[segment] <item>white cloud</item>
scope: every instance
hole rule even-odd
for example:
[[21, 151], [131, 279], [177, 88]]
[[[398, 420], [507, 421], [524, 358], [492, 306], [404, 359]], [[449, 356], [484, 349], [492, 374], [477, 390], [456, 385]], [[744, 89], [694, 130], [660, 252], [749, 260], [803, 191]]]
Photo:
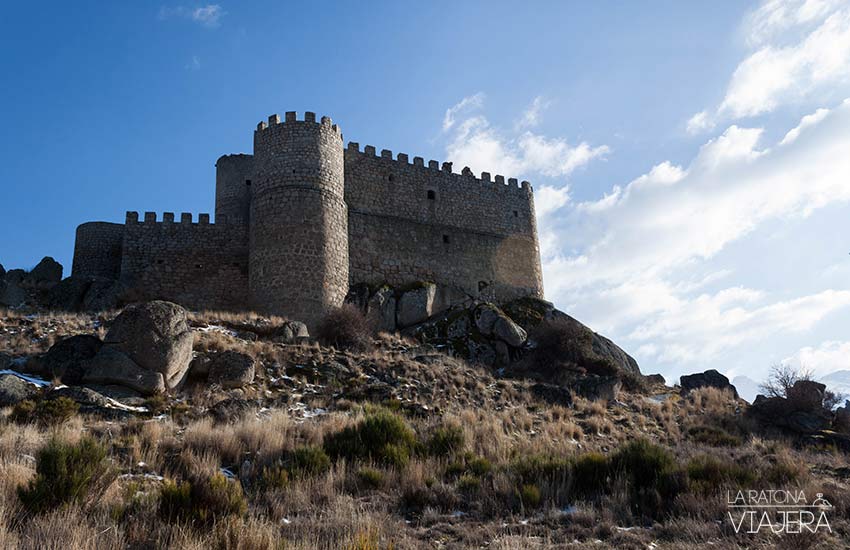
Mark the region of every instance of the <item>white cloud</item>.
[[703, 111], [693, 116], [686, 125], [690, 134], [712, 129], [717, 119], [738, 119], [770, 112], [782, 105], [803, 100], [819, 93], [830, 94], [838, 89], [850, 90], [850, 2], [846, 0], [767, 0], [745, 20], [743, 31], [752, 50], [736, 68], [727, 86], [723, 100], [715, 112]]
[[714, 124], [711, 120], [707, 111], [704, 110], [695, 114], [688, 120], [686, 128], [688, 133], [693, 134], [697, 134], [713, 128]]
[[455, 124], [455, 118], [458, 114], [480, 108], [483, 104], [485, 96], [481, 91], [473, 95], [463, 98], [459, 103], [446, 110], [443, 121], [442, 128], [444, 132], [450, 130]]
[[800, 124], [796, 127], [787, 132], [783, 139], [781, 140], [780, 145], [786, 145], [792, 143], [800, 134], [806, 128], [815, 125], [826, 117], [830, 110], [824, 108], [820, 108], [812, 114], [804, 116], [801, 120]]
[[189, 63], [188, 62], [185, 68], [188, 70], [199, 70], [201, 67], [201, 63], [200, 58], [196, 55], [192, 55], [191, 59]]
[[[561, 242], [547, 243], [548, 255], [544, 257], [544, 282], [548, 298], [559, 304], [570, 304], [572, 313], [625, 346], [641, 349], [642, 359], [670, 365], [710, 361], [740, 346], [785, 334], [801, 334], [832, 313], [850, 308], [850, 289], [823, 288], [788, 296], [745, 286], [716, 287], [732, 271], [712, 262], [721, 251], [758, 231], [772, 220], [804, 219], [823, 206], [850, 203], [850, 100], [831, 110], [819, 110], [802, 120], [777, 146], [765, 146], [762, 129], [733, 126], [704, 145], [686, 169], [665, 161], [623, 187], [614, 186], [598, 200], [564, 205], [565, 215], [540, 219], [540, 234], [560, 236]], [[758, 250], [751, 250], [752, 261], [735, 267], [758, 273]], [[713, 291], [698, 290], [706, 285], [715, 287]], [[788, 277], [805, 276], [798, 272]]]
[[538, 95], [524, 112], [516, 124], [517, 129], [536, 127], [540, 122], [540, 118], [543, 111], [551, 105], [551, 102]]
[[836, 371], [850, 369], [850, 342], [842, 341], [826, 341], [815, 347], [808, 346], [802, 348], [790, 356], [783, 359], [781, 363], [797, 367], [814, 370], [817, 376], [821, 377]]
[[219, 4], [210, 4], [208, 5], [192, 8], [184, 6], [166, 7], [161, 7], [159, 13], [159, 18], [163, 20], [173, 18], [181, 18], [190, 20], [203, 26], [209, 28], [216, 28], [220, 26], [220, 20], [226, 13]]
[[[447, 157], [459, 165], [471, 167], [475, 171], [486, 171], [511, 177], [526, 177], [536, 174], [552, 177], [567, 176], [578, 168], [609, 153], [610, 149], [606, 145], [595, 146], [582, 142], [575, 146], [571, 145], [563, 138], [551, 138], [528, 131], [519, 134], [509, 135], [492, 126], [485, 116], [469, 113], [483, 106], [484, 94], [478, 93], [463, 100], [446, 111], [443, 122], [444, 131], [452, 130], [447, 148]], [[465, 113], [467, 118], [457, 121], [460, 113]]]

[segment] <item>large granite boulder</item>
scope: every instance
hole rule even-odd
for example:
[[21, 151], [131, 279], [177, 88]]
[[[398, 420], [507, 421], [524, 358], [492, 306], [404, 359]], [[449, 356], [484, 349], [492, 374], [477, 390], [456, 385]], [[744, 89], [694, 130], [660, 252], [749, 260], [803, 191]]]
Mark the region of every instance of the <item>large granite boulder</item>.
[[831, 424], [832, 414], [821, 406], [813, 408], [801, 408], [792, 401], [783, 397], [767, 397], [759, 394], [748, 411], [749, 415], [754, 417], [765, 425], [784, 429], [799, 434], [811, 434], [828, 428]]
[[252, 382], [255, 375], [255, 359], [249, 355], [229, 350], [217, 354], [211, 357], [209, 365], [209, 370], [208, 381], [220, 385], [226, 389], [240, 388]]
[[186, 311], [179, 305], [164, 301], [151, 301], [130, 306], [123, 310], [112, 323], [104, 341], [104, 347], [122, 352], [139, 366], [150, 371], [161, 373], [166, 387], [171, 390], [182, 383], [187, 372], [192, 358], [193, 336], [188, 324]]
[[24, 283], [33, 285], [54, 284], [60, 282], [62, 279], [63, 266], [51, 257], [44, 257], [24, 278]]
[[427, 283], [421, 283], [414, 288], [407, 290], [402, 293], [398, 303], [396, 315], [397, 325], [401, 328], [408, 327], [422, 322], [429, 318], [434, 312], [434, 303], [436, 295], [436, 284]]
[[102, 341], [95, 336], [87, 335], [77, 335], [62, 340], [56, 343], [42, 356], [38, 360], [40, 367], [39, 372], [44, 376], [50, 378], [59, 378], [64, 384], [73, 385], [81, 383], [88, 361], [95, 357], [102, 347]]
[[683, 394], [702, 387], [712, 387], [723, 390], [730, 390], [737, 399], [738, 395], [736, 388], [732, 385], [727, 377], [716, 370], [712, 369], [699, 373], [680, 376], [680, 386]]
[[35, 397], [39, 391], [38, 387], [32, 383], [12, 374], [2, 374], [0, 377], [0, 407], [5, 407], [14, 405], [21, 401]]
[[494, 337], [512, 347], [521, 347], [527, 339], [527, 334], [525, 330], [516, 323], [500, 309], [493, 304], [485, 303], [475, 308], [473, 315], [477, 327], [480, 333], [486, 336]]
[[118, 385], [132, 389], [144, 395], [152, 395], [166, 390], [163, 373], [142, 368], [126, 355], [114, 348], [106, 346], [91, 360], [86, 363], [82, 380], [86, 384]]

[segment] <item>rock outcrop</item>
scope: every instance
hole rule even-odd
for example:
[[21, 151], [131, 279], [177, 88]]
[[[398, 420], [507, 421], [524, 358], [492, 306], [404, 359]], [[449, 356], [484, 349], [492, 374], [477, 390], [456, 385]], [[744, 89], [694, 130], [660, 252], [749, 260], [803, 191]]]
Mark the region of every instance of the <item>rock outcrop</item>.
[[55, 378], [61, 380], [64, 384], [73, 385], [81, 383], [85, 372], [87, 362], [95, 357], [102, 347], [102, 341], [95, 336], [87, 335], [77, 335], [62, 340], [53, 345], [48, 351], [36, 361], [39, 367], [38, 372], [49, 379]]
[[192, 358], [193, 336], [188, 325], [186, 311], [179, 305], [164, 301], [151, 301], [127, 307], [113, 322], [104, 341], [104, 349], [120, 351], [142, 368], [162, 375], [166, 388], [172, 389], [182, 384]]
[[831, 427], [833, 423], [833, 413], [825, 408], [823, 402], [826, 385], [808, 380], [799, 380], [791, 387], [787, 389], [785, 397], [779, 396], [767, 397], [763, 395], [758, 395], [747, 413], [765, 426], [783, 429], [799, 435], [807, 435], [816, 433]]
[[240, 388], [250, 383], [254, 380], [255, 372], [255, 359], [249, 355], [233, 351], [225, 351], [214, 355], [210, 360], [209, 367], [208, 382], [220, 385], [226, 389]]
[[22, 284], [34, 286], [56, 284], [62, 280], [63, 266], [51, 257], [44, 257], [24, 278]]
[[736, 388], [732, 385], [727, 377], [716, 370], [712, 369], [699, 373], [680, 376], [680, 386], [683, 394], [699, 388], [708, 387], [731, 391], [736, 398], [739, 397]]
[[103, 349], [91, 360], [86, 363], [82, 380], [86, 384], [118, 385], [132, 389], [144, 395], [150, 395], [166, 391], [163, 373], [143, 368], [137, 364], [128, 356], [114, 348], [108, 346]]
[[38, 388], [33, 384], [19, 377], [12, 374], [2, 374], [0, 377], [0, 407], [5, 407], [14, 405], [21, 401], [32, 398], [39, 393]]

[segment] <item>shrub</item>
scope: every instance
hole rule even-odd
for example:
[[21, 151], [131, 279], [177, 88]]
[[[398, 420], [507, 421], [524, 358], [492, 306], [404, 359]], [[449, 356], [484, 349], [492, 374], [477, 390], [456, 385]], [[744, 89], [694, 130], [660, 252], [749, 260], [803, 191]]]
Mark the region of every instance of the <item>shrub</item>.
[[628, 485], [630, 503], [633, 511], [642, 517], [654, 519], [660, 517], [680, 490], [683, 482], [672, 455], [668, 450], [641, 438], [622, 447], [611, 458], [612, 472], [621, 474]]
[[402, 467], [406, 465], [409, 459], [410, 451], [415, 447], [415, 438], [414, 433], [401, 417], [387, 411], [379, 410], [367, 415], [364, 419], [354, 426], [350, 426], [327, 437], [324, 443], [324, 448], [328, 455], [335, 458], [342, 457], [353, 459], [371, 459], [391, 466]]
[[346, 304], [329, 312], [317, 327], [316, 336], [319, 341], [324, 344], [357, 351], [363, 351], [371, 347], [371, 341], [372, 330], [362, 311], [352, 304]]
[[541, 493], [537, 485], [531, 484], [526, 484], [521, 486], [519, 492], [519, 496], [523, 506], [526, 508], [535, 508], [539, 506], [541, 501]]
[[59, 397], [55, 399], [45, 399], [38, 402], [35, 409], [35, 416], [38, 421], [46, 425], [55, 425], [63, 423], [76, 415], [79, 411], [79, 406], [74, 400], [67, 397]]
[[240, 483], [229, 480], [221, 474], [216, 474], [209, 478], [177, 483], [168, 480], [160, 492], [159, 514], [170, 521], [187, 521], [201, 525], [209, 525], [218, 519], [230, 516], [241, 516], [247, 509], [247, 504]]
[[604, 493], [608, 485], [608, 478], [610, 471], [610, 463], [607, 457], [599, 453], [592, 452], [581, 455], [575, 459], [572, 468], [573, 489], [576, 494], [583, 497], [588, 498], [598, 494]]
[[30, 512], [38, 513], [72, 502], [84, 502], [93, 494], [105, 489], [111, 479], [111, 472], [105, 461], [107, 451], [99, 442], [89, 437], [83, 437], [75, 444], [64, 442], [55, 438], [50, 440], [46, 446], [40, 450], [37, 457], [36, 476], [27, 487], [18, 488], [19, 499]]
[[488, 474], [492, 468], [490, 461], [483, 457], [475, 457], [467, 461], [467, 470], [477, 476], [482, 477]]
[[374, 489], [380, 488], [384, 482], [384, 474], [379, 470], [372, 468], [364, 467], [357, 470], [356, 475], [358, 481], [367, 488]]
[[457, 484], [458, 491], [465, 493], [472, 493], [477, 492], [480, 488], [481, 483], [480, 478], [474, 475], [468, 474], [464, 474], [458, 479]]
[[29, 400], [23, 400], [14, 405], [13, 409], [9, 417], [10, 420], [17, 423], [25, 423], [35, 419], [36, 402]]
[[751, 469], [746, 468], [730, 461], [725, 461], [710, 455], [700, 455], [691, 459], [688, 463], [686, 469], [689, 487], [692, 492], [700, 494], [708, 494], [721, 488], [725, 485], [732, 485], [739, 487], [750, 485], [756, 481], [756, 476]]
[[292, 452], [287, 460], [287, 468], [291, 476], [295, 477], [307, 475], [316, 475], [324, 472], [330, 469], [331, 463], [330, 459], [323, 449], [318, 447], [299, 447]]
[[264, 467], [257, 482], [261, 490], [267, 490], [274, 489], [278, 490], [287, 488], [290, 483], [290, 472], [284, 467], [278, 465]]
[[435, 429], [425, 444], [425, 450], [430, 456], [441, 457], [451, 456], [462, 449], [464, 445], [464, 437], [463, 430], [458, 426], [444, 426]]
[[688, 429], [688, 436], [695, 442], [717, 447], [739, 447], [742, 443], [742, 439], [730, 434], [724, 430], [719, 428], [708, 426], [695, 426]]
[[23, 400], [15, 405], [9, 419], [18, 423], [23, 423], [36, 421], [44, 425], [57, 425], [65, 422], [77, 414], [79, 410], [79, 405], [72, 399], [65, 397], [59, 397], [55, 399], [46, 399], [36, 402], [29, 400]]
[[526, 457], [521, 457], [513, 461], [511, 469], [521, 484], [531, 483], [550, 482], [560, 479], [567, 479], [570, 474], [571, 464], [569, 459], [560, 457], [554, 457], [546, 455], [533, 455]]

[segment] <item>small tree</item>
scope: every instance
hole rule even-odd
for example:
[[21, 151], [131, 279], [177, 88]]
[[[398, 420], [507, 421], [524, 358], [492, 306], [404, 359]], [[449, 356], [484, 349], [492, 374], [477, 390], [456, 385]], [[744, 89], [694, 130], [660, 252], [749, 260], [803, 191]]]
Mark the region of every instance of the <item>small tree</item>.
[[780, 363], [771, 365], [767, 380], [759, 386], [759, 390], [764, 393], [767, 397], [781, 397], [786, 398], [789, 390], [796, 382], [801, 381], [812, 380], [812, 371], [802, 367], [797, 367], [787, 364]]

